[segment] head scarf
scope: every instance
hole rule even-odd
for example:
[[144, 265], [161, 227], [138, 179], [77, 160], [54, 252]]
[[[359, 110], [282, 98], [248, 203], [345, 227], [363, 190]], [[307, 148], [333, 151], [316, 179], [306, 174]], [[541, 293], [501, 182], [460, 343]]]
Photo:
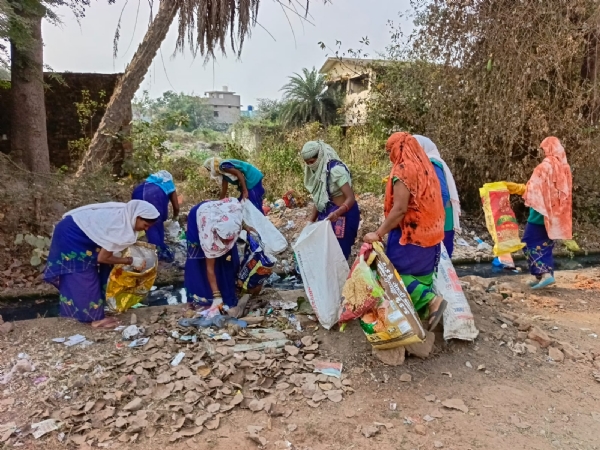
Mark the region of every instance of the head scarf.
[[444, 210], [442, 201], [440, 185], [432, 164], [427, 157], [424, 151], [414, 137], [407, 133], [399, 132], [391, 135], [386, 144], [386, 148], [390, 153], [390, 159], [393, 165], [387, 185], [384, 206], [385, 218], [389, 215], [394, 203], [393, 192], [394, 178], [399, 179], [404, 184], [411, 194], [407, 212], [399, 225], [402, 229], [402, 236], [400, 241], [401, 245], [412, 244], [424, 247], [431, 247], [441, 242], [444, 236]]
[[241, 203], [237, 199], [231, 198], [218, 201], [209, 201], [202, 204], [197, 210], [197, 217], [198, 231], [202, 250], [207, 258], [217, 258], [224, 255], [231, 250], [236, 243], [242, 229], [243, 220], [242, 207]]
[[165, 194], [169, 195], [176, 190], [172, 175], [166, 170], [162, 170], [150, 175], [146, 180], [147, 182], [155, 184], [159, 186], [165, 193]]
[[565, 151], [558, 138], [554, 137], [547, 137], [540, 145], [545, 154], [545, 158], [535, 169], [526, 186], [526, 190], [523, 196], [526, 205], [532, 208], [544, 216], [546, 229], [550, 239], [572, 239], [572, 173], [566, 157]]
[[114, 202], [86, 205], [68, 212], [62, 217], [72, 216], [74, 221], [87, 236], [100, 247], [112, 252], [122, 251], [137, 242], [137, 233], [134, 229], [137, 217], [148, 219], [157, 219], [160, 215], [158, 211], [152, 204], [141, 200], [132, 200], [126, 203]]
[[[210, 177], [214, 180], [221, 184], [222, 184], [223, 180], [223, 172], [219, 169], [222, 162], [222, 159], [218, 157], [213, 157], [205, 160], [203, 166], [205, 168], [210, 172]], [[232, 181], [236, 181], [237, 177], [231, 174], [227, 174], [227, 178]]]
[[434, 160], [442, 165], [446, 180], [450, 196], [450, 199], [452, 206], [454, 230], [460, 231], [460, 225], [459, 218], [461, 214], [460, 202], [455, 181], [451, 172], [446, 162], [442, 159], [435, 143], [425, 136], [417, 135], [413, 135], [413, 136], [421, 146], [430, 160]]
[[327, 188], [327, 168], [330, 161], [335, 160], [340, 161], [339, 157], [333, 148], [324, 142], [320, 140], [318, 141], [310, 141], [305, 143], [301, 151], [301, 155], [304, 160], [315, 158], [318, 159], [311, 165], [306, 164], [304, 175], [304, 183], [306, 188], [311, 194], [318, 211], [324, 211], [329, 201], [329, 196]]

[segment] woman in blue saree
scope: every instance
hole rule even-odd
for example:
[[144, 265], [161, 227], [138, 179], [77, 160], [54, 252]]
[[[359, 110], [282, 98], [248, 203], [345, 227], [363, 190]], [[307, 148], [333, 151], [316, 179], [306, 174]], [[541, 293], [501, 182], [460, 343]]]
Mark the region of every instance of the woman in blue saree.
[[185, 269], [184, 283], [187, 293], [192, 299], [194, 306], [201, 307], [221, 308], [223, 304], [230, 308], [235, 307], [238, 301], [236, 293], [236, 279], [240, 263], [236, 243], [243, 228], [242, 213], [242, 207], [239, 201], [233, 198], [229, 198], [218, 201], [205, 201], [193, 207], [188, 215], [187, 238], [187, 257]]
[[444, 230], [444, 238], [443, 243], [450, 257], [452, 257], [454, 246], [454, 241], [455, 231], [460, 231], [460, 224], [459, 219], [461, 212], [460, 203], [457, 189], [454, 178], [446, 162], [442, 159], [435, 143], [425, 136], [417, 135], [413, 136], [422, 147], [433, 166], [440, 184], [445, 215]]
[[60, 296], [60, 316], [75, 319], [84, 323], [91, 323], [93, 327], [113, 327], [115, 321], [112, 317], [105, 319], [104, 305], [106, 285], [112, 264], [123, 264], [143, 270], [144, 262], [141, 258], [125, 258], [113, 255], [136, 243], [138, 232], [149, 230], [159, 217], [159, 211], [147, 201], [133, 200], [127, 203], [114, 202], [88, 205], [67, 212], [56, 226], [53, 234], [43, 279], [58, 288]]
[[322, 141], [309, 141], [302, 148], [301, 155], [306, 164], [305, 168], [304, 185], [311, 194], [314, 202], [314, 206], [310, 214], [309, 221], [314, 222], [318, 220], [329, 220], [332, 224], [333, 230], [344, 255], [348, 259], [357, 236], [360, 222], [360, 211], [352, 187], [352, 181], [350, 172], [346, 165], [342, 162], [333, 148]]
[[156, 246], [159, 260], [169, 262], [173, 262], [174, 256], [172, 249], [165, 243], [165, 235], [164, 222], [168, 219], [169, 207], [170, 202], [173, 209], [173, 220], [177, 220], [179, 213], [179, 206], [177, 194], [172, 175], [168, 171], [162, 170], [151, 175], [143, 182], [134, 188], [132, 195], [132, 199], [143, 200], [149, 202], [159, 211], [160, 215], [153, 227], [147, 231], [146, 235], [148, 242]]
[[234, 159], [227, 159], [223, 160], [217, 157], [207, 159], [204, 163], [204, 166], [209, 172], [212, 179], [218, 182], [221, 186], [220, 200], [228, 197], [228, 191], [229, 183], [237, 186], [241, 194], [238, 200], [248, 199], [260, 212], [264, 214], [263, 207], [263, 199], [265, 192], [262, 184], [263, 174], [255, 167], [251, 164], [247, 162]]

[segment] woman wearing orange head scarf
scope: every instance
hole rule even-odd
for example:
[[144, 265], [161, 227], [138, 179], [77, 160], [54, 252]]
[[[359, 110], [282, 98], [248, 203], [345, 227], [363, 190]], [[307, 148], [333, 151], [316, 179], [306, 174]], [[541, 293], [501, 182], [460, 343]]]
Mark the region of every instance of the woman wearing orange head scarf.
[[531, 274], [536, 278], [529, 283], [533, 289], [540, 289], [554, 283], [554, 263], [552, 253], [555, 239], [572, 239], [572, 177], [571, 170], [566, 157], [565, 151], [558, 138], [554, 137], [548, 137], [539, 145], [545, 154], [545, 158], [535, 169], [527, 185], [520, 185], [512, 183], [507, 184], [511, 193], [522, 195], [526, 206], [530, 206], [530, 212], [523, 239], [526, 245], [524, 252], [528, 259]]
[[384, 207], [385, 220], [378, 230], [367, 234], [364, 239], [368, 244], [380, 240], [389, 233], [386, 251], [387, 255], [402, 278], [417, 312], [422, 316], [429, 316], [429, 327], [431, 331], [439, 322], [447, 303], [432, 292], [433, 276], [437, 268], [440, 252], [440, 244], [444, 237], [445, 213], [442, 200], [440, 185], [433, 166], [423, 149], [412, 135], [403, 132], [393, 134], [386, 143], [386, 148], [393, 166], [387, 183]]

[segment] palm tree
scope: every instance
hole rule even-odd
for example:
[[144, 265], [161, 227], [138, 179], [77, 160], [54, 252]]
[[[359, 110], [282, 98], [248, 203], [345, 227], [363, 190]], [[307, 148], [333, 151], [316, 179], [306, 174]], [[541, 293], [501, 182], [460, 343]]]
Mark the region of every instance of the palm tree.
[[343, 105], [343, 95], [340, 89], [331, 87], [327, 85], [325, 77], [313, 67], [312, 70], [302, 69], [302, 75], [297, 73], [290, 77], [288, 83], [282, 87], [284, 102], [282, 117], [282, 122], [287, 126], [296, 126], [311, 122], [319, 122], [325, 125], [335, 123], [338, 109]]

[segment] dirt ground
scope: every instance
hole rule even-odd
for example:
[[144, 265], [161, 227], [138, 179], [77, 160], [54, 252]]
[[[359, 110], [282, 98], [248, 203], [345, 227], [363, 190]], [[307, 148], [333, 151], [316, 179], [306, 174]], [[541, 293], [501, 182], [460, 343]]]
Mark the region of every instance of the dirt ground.
[[[543, 292], [533, 292], [524, 284], [525, 276], [509, 276], [492, 281], [468, 277], [462, 280], [480, 335], [474, 342], [443, 341], [441, 331], [437, 331], [434, 354], [424, 361], [411, 356], [399, 367], [386, 366], [375, 358], [358, 324], [352, 323], [344, 333], [324, 330], [309, 320], [303, 320], [304, 335], [312, 335], [319, 343], [319, 356], [343, 363], [342, 380], [345, 391], [341, 403], [325, 400], [311, 408], [304, 396], [288, 387], [289, 395], [277, 399], [286, 413], [253, 412], [245, 408], [248, 392], [242, 406], [223, 414], [217, 429], [209, 430], [205, 425], [196, 436], [169, 442], [174, 432], [173, 423], [181, 418], [174, 412], [166, 411], [152, 438], [143, 432], [131, 443], [132, 434], [124, 431], [114, 434], [99, 447], [138, 449], [167, 447], [174, 449], [198, 448], [219, 450], [261, 448], [261, 444], [249, 438], [248, 426], [262, 427], [255, 435], [266, 440], [265, 449], [456, 449], [600, 449], [600, 287], [600, 272], [597, 268], [557, 273], [557, 285]], [[6, 448], [89, 448], [68, 443], [71, 430], [62, 429], [67, 435], [61, 444], [57, 430], [35, 441], [27, 432], [30, 424], [74, 404], [97, 399], [114, 387], [122, 373], [99, 376], [95, 367], [112, 358], [125, 358], [141, 351], [118, 347], [120, 333], [93, 330], [77, 323], [51, 318], [14, 323], [15, 330], [0, 337], [0, 374], [7, 374], [20, 352], [30, 353], [36, 372], [21, 374], [6, 385], [0, 385], [0, 440], [4, 423], [15, 422], [20, 431], [5, 440]], [[95, 343], [84, 349], [73, 347], [66, 351], [48, 340], [80, 332]], [[549, 348], [541, 348], [537, 340], [529, 340], [536, 328], [546, 333], [556, 358], [556, 349], [562, 349], [564, 363], [549, 358]], [[113, 403], [121, 415], [129, 415], [122, 409], [136, 393], [124, 390], [123, 398]], [[135, 311], [139, 323], [162, 311], [154, 307]], [[143, 409], [160, 411], [167, 408], [158, 401], [150, 401]], [[447, 408], [443, 405], [449, 399], [462, 400], [461, 410]], [[183, 310], [180, 306], [169, 308], [171, 316], [179, 317]], [[191, 415], [201, 414], [202, 402], [195, 405]], [[128, 323], [130, 314], [124, 314], [121, 321]], [[483, 290], [489, 283], [493, 284], [489, 293]], [[38, 383], [41, 376], [47, 376], [49, 380]]]

